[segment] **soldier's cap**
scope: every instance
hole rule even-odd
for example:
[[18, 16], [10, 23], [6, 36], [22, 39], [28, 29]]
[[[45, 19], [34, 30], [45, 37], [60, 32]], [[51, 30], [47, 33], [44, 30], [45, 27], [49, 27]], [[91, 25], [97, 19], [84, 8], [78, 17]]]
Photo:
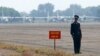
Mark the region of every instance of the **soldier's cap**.
[[79, 18], [79, 16], [78, 15], [74, 15], [75, 18]]

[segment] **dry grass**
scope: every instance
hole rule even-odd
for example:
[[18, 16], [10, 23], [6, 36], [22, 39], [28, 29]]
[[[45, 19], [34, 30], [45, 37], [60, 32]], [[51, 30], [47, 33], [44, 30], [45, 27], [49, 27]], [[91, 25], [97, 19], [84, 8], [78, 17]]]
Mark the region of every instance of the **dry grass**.
[[16, 45], [18, 46], [9, 44], [2, 44], [1, 42], [0, 47], [0, 49], [8, 50], [12, 50], [12, 52], [6, 53], [5, 56], [7, 55], [8, 56], [74, 56], [70, 53], [68, 53], [61, 50], [54, 50], [51, 48], [33, 48], [24, 46], [20, 46]]

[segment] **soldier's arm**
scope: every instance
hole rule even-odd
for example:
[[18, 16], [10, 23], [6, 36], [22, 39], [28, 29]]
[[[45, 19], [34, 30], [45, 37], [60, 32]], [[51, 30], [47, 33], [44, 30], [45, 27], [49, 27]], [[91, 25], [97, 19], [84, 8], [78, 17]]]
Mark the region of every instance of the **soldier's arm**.
[[71, 24], [70, 34], [73, 35], [73, 25]]
[[79, 23], [79, 28], [81, 38], [82, 36], [81, 27]]

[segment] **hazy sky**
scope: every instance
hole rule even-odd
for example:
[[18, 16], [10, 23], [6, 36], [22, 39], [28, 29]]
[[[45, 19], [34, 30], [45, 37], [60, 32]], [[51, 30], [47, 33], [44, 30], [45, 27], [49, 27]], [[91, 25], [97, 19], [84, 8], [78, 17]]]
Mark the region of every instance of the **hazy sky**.
[[47, 3], [51, 3], [55, 5], [55, 10], [59, 10], [57, 9], [62, 10], [66, 10], [64, 9], [69, 8], [70, 4], [76, 4], [80, 5], [84, 8], [90, 6], [96, 6], [100, 5], [100, 0], [0, 0], [0, 6], [10, 7], [15, 9], [19, 11], [20, 12], [25, 12], [29, 13], [31, 10], [36, 9], [37, 9], [38, 5], [41, 4]]

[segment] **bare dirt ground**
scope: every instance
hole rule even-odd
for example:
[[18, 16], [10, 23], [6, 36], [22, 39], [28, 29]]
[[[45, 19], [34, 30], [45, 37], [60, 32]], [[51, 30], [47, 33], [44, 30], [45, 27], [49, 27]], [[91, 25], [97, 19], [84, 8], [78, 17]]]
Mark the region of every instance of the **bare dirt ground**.
[[[66, 50], [64, 51], [68, 51], [72, 53], [73, 53], [73, 41], [70, 34], [70, 25], [66, 23], [49, 23], [45, 24], [47, 23], [43, 24], [45, 23], [38, 24], [34, 23], [36, 24], [6, 24], [8, 25], [1, 24], [0, 27], [0, 42], [3, 42], [15, 44], [21, 44], [30, 46], [37, 47], [37, 46], [39, 47], [43, 46], [41, 47], [53, 47], [53, 40], [49, 40], [48, 35], [48, 31], [51, 30], [60, 30], [62, 33], [62, 38], [59, 40], [57, 40], [57, 48], [62, 49]], [[100, 54], [100, 23], [96, 24], [81, 24], [82, 32], [83, 36], [82, 41], [81, 51], [83, 53], [79, 55], [83, 56], [86, 56], [86, 54], [92, 56], [99, 56]]]

